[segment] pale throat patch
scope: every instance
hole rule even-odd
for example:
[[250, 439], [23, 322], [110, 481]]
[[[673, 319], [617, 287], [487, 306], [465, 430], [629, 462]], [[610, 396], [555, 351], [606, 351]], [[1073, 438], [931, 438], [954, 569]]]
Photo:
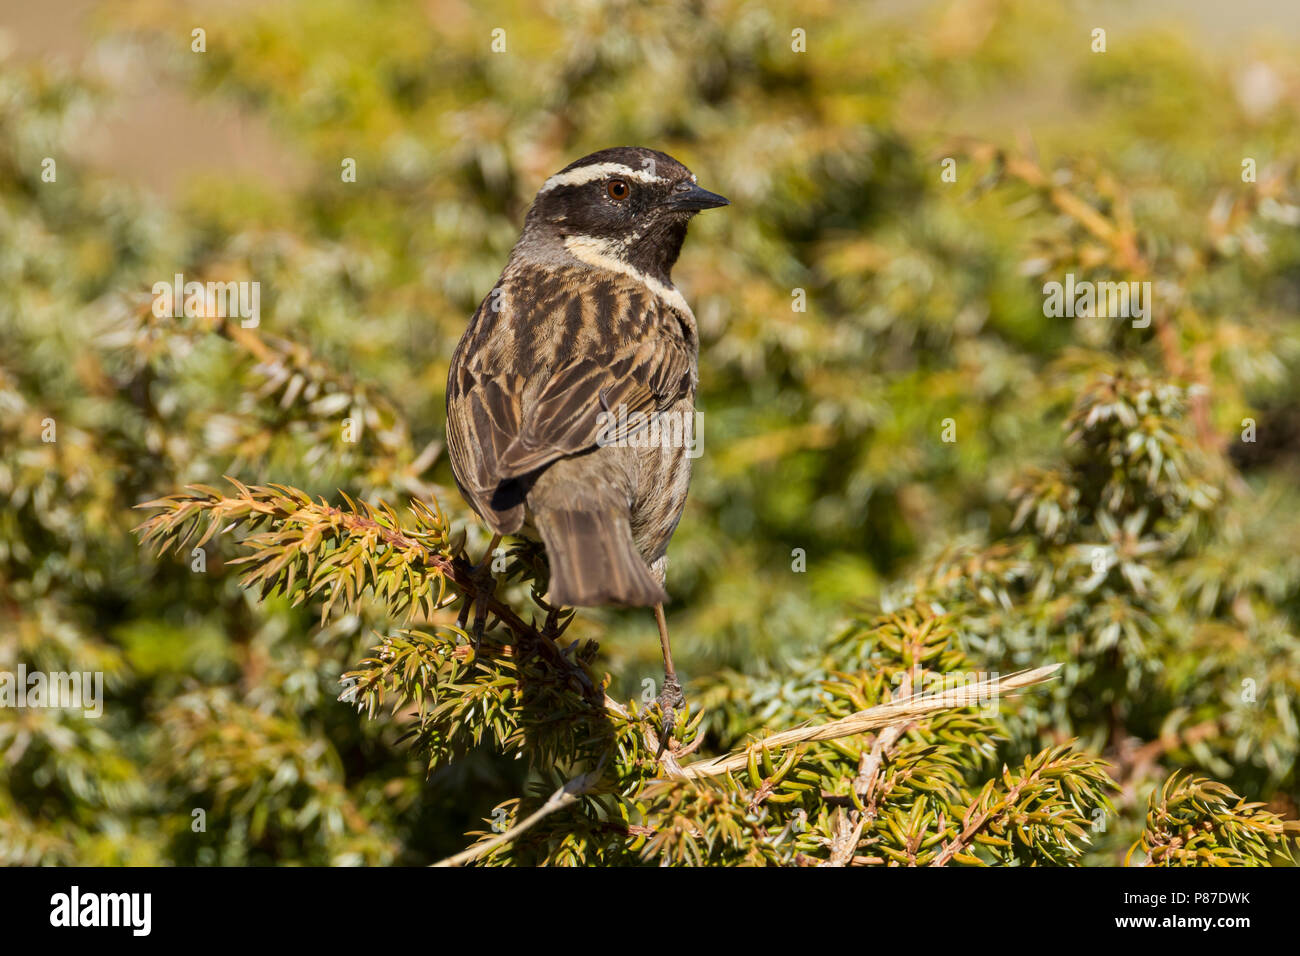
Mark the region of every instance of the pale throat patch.
[[582, 185], [589, 182], [613, 176], [617, 176], [648, 184], [653, 183], [663, 184], [671, 181], [666, 178], [657, 176], [645, 170], [638, 170], [621, 163], [605, 162], [587, 165], [554, 175], [545, 182], [539, 191], [539, 195], [557, 187]]
[[564, 239], [564, 248], [577, 259], [591, 266], [621, 273], [634, 279], [646, 287], [660, 300], [684, 316], [693, 317], [693, 313], [681, 293], [674, 287], [645, 274], [619, 256], [618, 250], [624, 243], [583, 235], [570, 235]]

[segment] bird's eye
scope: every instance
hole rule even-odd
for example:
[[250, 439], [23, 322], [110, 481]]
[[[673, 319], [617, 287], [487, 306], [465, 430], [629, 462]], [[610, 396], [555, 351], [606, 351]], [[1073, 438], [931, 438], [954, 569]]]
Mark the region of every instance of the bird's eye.
[[607, 185], [607, 192], [610, 197], [615, 200], [620, 201], [627, 199], [630, 194], [630, 187], [626, 181], [619, 179], [611, 179]]

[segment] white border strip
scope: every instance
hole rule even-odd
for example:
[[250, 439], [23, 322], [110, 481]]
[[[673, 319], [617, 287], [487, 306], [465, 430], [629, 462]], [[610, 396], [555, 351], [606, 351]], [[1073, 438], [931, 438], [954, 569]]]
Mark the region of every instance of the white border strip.
[[591, 266], [624, 274], [641, 283], [663, 302], [683, 315], [693, 317], [693, 313], [679, 290], [643, 273], [618, 255], [613, 244], [607, 240], [581, 235], [570, 235], [564, 241], [564, 248], [577, 259]]
[[645, 183], [666, 183], [671, 181], [642, 170], [636, 170], [622, 163], [606, 162], [586, 165], [557, 174], [548, 179], [539, 190], [539, 195], [557, 187], [581, 185], [596, 180], [615, 175]]

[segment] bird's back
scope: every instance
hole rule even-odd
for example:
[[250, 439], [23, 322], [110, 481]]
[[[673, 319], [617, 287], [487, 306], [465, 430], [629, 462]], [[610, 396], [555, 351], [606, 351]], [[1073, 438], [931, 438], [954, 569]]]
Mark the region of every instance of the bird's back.
[[[659, 564], [682, 512], [689, 483], [691, 459], [684, 444], [693, 434], [698, 348], [693, 317], [629, 277], [579, 264], [544, 270], [509, 268], [476, 312], [453, 356], [447, 389], [449, 453], [457, 481], [469, 501], [497, 532], [514, 533], [524, 527], [528, 510], [582, 500], [599, 507], [625, 509], [637, 549], [648, 564]], [[501, 464], [511, 446], [539, 415], [559, 420], [581, 411], [598, 427], [589, 439], [539, 449], [535, 461], [550, 457], [534, 474], [520, 476]], [[656, 356], [663, 373], [646, 379], [659, 398], [631, 416], [632, 427], [602, 444], [599, 421], [616, 426], [619, 406], [606, 406], [622, 367], [655, 368]], [[571, 374], [574, 368], [587, 369], [587, 376]], [[575, 381], [566, 387], [562, 380], [567, 373]]]

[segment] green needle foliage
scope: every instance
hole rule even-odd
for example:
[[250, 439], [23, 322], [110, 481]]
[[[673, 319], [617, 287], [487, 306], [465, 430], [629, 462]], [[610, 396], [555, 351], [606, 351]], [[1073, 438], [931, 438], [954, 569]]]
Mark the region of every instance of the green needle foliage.
[[[1289, 864], [1300, 797], [1300, 492], [1300, 186], [1294, 50], [1243, 47], [1220, 59], [1184, 36], [1115, 23], [1105, 55], [1090, 51], [1091, 22], [1029, 0], [953, 4], [922, 20], [792, 2], [600, 3], [548, 11], [515, 1], [440, 16], [437, 4], [299, 1], [206, 13], [207, 52], [192, 53], [189, 14], [150, 2], [116, 4], [93, 55], [72, 68], [0, 59], [0, 670], [103, 674], [103, 716], [68, 708], [0, 706], [0, 862], [81, 864], [1112, 865]], [[577, 155], [628, 142], [676, 154], [734, 206], [696, 225], [674, 274], [700, 319], [704, 452], [671, 554], [669, 623], [690, 706], [669, 736], [654, 705], [659, 649], [648, 614], [549, 607], [541, 549], [509, 540], [489, 592], [472, 573], [488, 538], [457, 496], [443, 449], [446, 364], [467, 317], [495, 280], [538, 183]], [[139, 187], [151, 146], [107, 169], [86, 163], [77, 147], [121, 106], [120, 70], [143, 72], [204, 108], [240, 106], [292, 159], [280, 179], [217, 167], [164, 199]], [[175, 277], [261, 284], [261, 321], [154, 313], [151, 288]], [[1098, 314], [1048, 315], [1045, 282], [1151, 282], [1149, 323]], [[480, 641], [456, 623], [469, 600], [487, 614]]]
[[1140, 849], [1153, 866], [1218, 866], [1222, 867], [1266, 865], [1274, 848], [1285, 843], [1284, 831], [1290, 828], [1274, 814], [1265, 811], [1260, 803], [1247, 803], [1222, 784], [1190, 778], [1175, 772], [1158, 792], [1152, 792], [1146, 828], [1134, 849]]
[[[837, 638], [818, 663], [799, 666], [794, 675], [807, 688], [821, 688], [801, 705], [775, 711], [762, 688], [738, 674], [719, 686], [726, 694], [724, 734], [740, 748], [738, 766], [681, 765], [678, 758], [704, 743], [705, 713], [686, 714], [664, 754], [663, 715], [609, 699], [593, 668], [598, 648], [593, 641], [562, 643], [570, 615], [541, 602], [535, 550], [525, 545], [503, 575], [530, 585], [537, 612], [529, 623], [487, 594], [496, 624], [477, 643], [458, 627], [400, 629], [386, 638], [344, 678], [342, 698], [373, 717], [403, 720], [405, 742], [427, 758], [431, 774], [481, 747], [523, 760], [536, 778], [526, 796], [500, 803], [491, 817], [508, 842], [485, 832], [471, 855], [494, 863], [597, 864], [901, 864], [1074, 863], [1091, 840], [1089, 828], [1111, 810], [1105, 791], [1114, 786], [1100, 759], [1062, 746], [1043, 751], [993, 777], [1000, 725], [965, 714], [959, 697], [972, 682], [949, 619], [923, 606], [861, 624]], [[440, 515], [415, 501], [412, 531], [400, 527], [391, 508], [348, 504], [342, 510], [282, 487], [248, 487], [232, 480], [233, 497], [203, 486], [141, 506], [160, 510], [140, 527], [142, 541], [164, 548], [204, 544], [218, 528], [243, 532], [243, 585], [299, 603], [317, 597], [324, 613], [355, 614], [366, 599], [382, 600], [389, 612], [432, 618], [448, 605], [448, 584], [474, 593], [471, 565], [450, 546]], [[879, 733], [844, 733], [775, 753], [761, 740], [774, 721], [826, 725], [911, 695], [940, 697], [949, 694], [951, 713], [891, 723]], [[202, 722], [183, 737], [183, 766], [202, 791], [223, 768], [201, 735]], [[286, 766], [275, 779], [302, 785], [315, 778], [280, 750], [284, 726], [264, 720], [246, 729], [263, 734], [261, 749]], [[258, 786], [239, 787], [252, 835], [263, 835], [278, 803]], [[177, 703], [183, 713], [235, 725], [221, 737], [242, 733], [247, 719], [211, 698]], [[747, 726], [760, 742], [744, 746], [735, 725]], [[523, 820], [539, 810], [546, 815], [525, 830]], [[347, 808], [328, 803], [336, 824]], [[324, 799], [341, 796], [320, 779]], [[426, 606], [408, 596], [436, 593]]]
[[[1106, 792], [1115, 786], [1100, 758], [1061, 745], [1027, 757], [1018, 769], [994, 773], [1001, 724], [964, 713], [967, 704], [999, 702], [965, 694], [986, 675], [971, 677], [950, 618], [922, 604], [855, 627], [833, 640], [822, 659], [794, 667], [790, 676], [803, 687], [820, 689], [798, 706], [775, 708], [762, 683], [737, 674], [704, 691], [704, 698], [725, 701], [720, 738], [758, 737], [730, 759], [682, 765], [677, 759], [704, 743], [705, 712], [686, 717], [669, 742], [660, 714], [610, 700], [593, 670], [595, 642], [561, 643], [570, 616], [540, 600], [535, 549], [523, 546], [503, 576], [529, 584], [539, 613], [528, 623], [489, 594], [474, 593], [472, 566], [450, 544], [439, 514], [415, 501], [413, 531], [403, 529], [388, 506], [334, 508], [289, 488], [248, 487], [232, 480], [233, 498], [204, 486], [141, 506], [161, 510], [139, 528], [144, 543], [185, 548], [220, 528], [244, 531], [244, 586], [289, 596], [294, 605], [317, 595], [324, 613], [354, 614], [366, 598], [381, 599], [390, 611], [433, 617], [447, 605], [448, 581], [493, 606], [495, 626], [476, 642], [459, 627], [402, 629], [386, 638], [344, 680], [342, 697], [373, 718], [383, 713], [408, 724], [402, 739], [427, 757], [431, 773], [482, 747], [526, 761], [536, 779], [526, 796], [502, 802], [493, 812], [494, 828], [458, 859], [531, 864], [827, 865], [1074, 864], [1113, 810]], [[774, 721], [824, 725], [853, 719], [879, 704], [948, 695], [950, 713], [891, 722], [879, 733], [839, 733], [775, 753], [762, 741]], [[1186, 824], [1231, 836], [1223, 852], [1258, 859], [1286, 846], [1285, 826], [1253, 805], [1224, 806], [1222, 784], [1199, 782], [1219, 802]], [[262, 748], [284, 763], [274, 778], [298, 785], [313, 778], [277, 748], [279, 726], [262, 726]], [[242, 808], [254, 835], [263, 836], [276, 801], [250, 785]], [[200, 736], [186, 735], [182, 755], [202, 788], [216, 770]], [[1167, 811], [1153, 812], [1143, 842], [1166, 843]], [[244, 727], [225, 707], [205, 717], [234, 725], [227, 738]], [[437, 601], [424, 607], [404, 595], [434, 592]], [[181, 701], [184, 714], [215, 703]], [[1237, 850], [1239, 830], [1251, 835], [1245, 850]], [[345, 809], [328, 804], [337, 828]], [[322, 799], [339, 795], [321, 780]]]

